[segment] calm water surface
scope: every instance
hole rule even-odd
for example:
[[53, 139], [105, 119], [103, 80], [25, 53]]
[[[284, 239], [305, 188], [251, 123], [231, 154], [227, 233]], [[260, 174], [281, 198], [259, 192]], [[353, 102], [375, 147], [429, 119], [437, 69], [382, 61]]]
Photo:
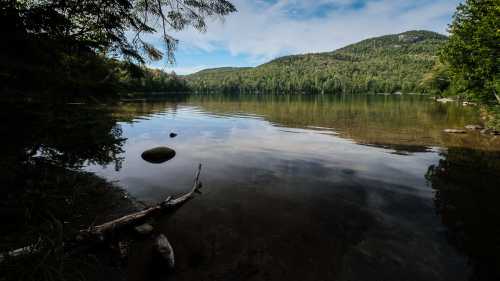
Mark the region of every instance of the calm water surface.
[[[473, 133], [462, 135], [448, 135], [441, 132], [446, 128], [458, 128], [480, 122], [477, 110], [453, 104], [439, 104], [424, 96], [225, 96], [221, 95], [195, 96], [123, 103], [113, 110], [126, 139], [121, 167], [90, 165], [86, 168], [110, 180], [116, 181], [135, 198], [146, 203], [158, 202], [167, 196], [184, 192], [190, 187], [197, 164], [202, 163], [203, 193], [160, 225], [177, 249], [178, 267], [172, 278], [178, 280], [466, 280], [475, 276], [493, 276], [490, 269], [498, 264], [497, 256], [488, 252], [489, 245], [478, 245], [478, 240], [468, 239], [483, 233], [493, 225], [494, 234], [498, 228], [490, 219], [498, 218], [498, 210], [483, 210], [481, 205], [490, 203], [483, 190], [498, 185], [500, 140]], [[167, 146], [177, 151], [175, 158], [163, 164], [150, 164], [140, 158], [142, 151], [157, 146]], [[131, 259], [135, 265], [130, 273], [131, 279], [149, 278], [147, 264], [139, 249]], [[462, 206], [463, 196], [475, 202]], [[478, 226], [479, 216], [488, 221]], [[174, 138], [168, 137], [171, 132], [179, 134]]]
[[[430, 165], [438, 163], [442, 149], [446, 147], [471, 147], [499, 151], [498, 141], [475, 134], [463, 136], [442, 134], [444, 128], [458, 128], [479, 122], [476, 110], [462, 107], [434, 103], [426, 97], [348, 96], [341, 97], [309, 96], [302, 97], [284, 96], [191, 96], [141, 102], [123, 103], [112, 110], [121, 122], [122, 135], [126, 140], [121, 167], [91, 165], [87, 168], [109, 179], [116, 180], [137, 199], [154, 202], [172, 193], [184, 191], [192, 180], [197, 164], [202, 163], [204, 167], [204, 181], [208, 192], [223, 185], [229, 185], [236, 190], [241, 183], [252, 184], [258, 193], [270, 189], [274, 181], [300, 181], [285, 190], [274, 188], [274, 192], [292, 193], [299, 190], [299, 182], [308, 181], [306, 189], [321, 190], [325, 188], [321, 181], [341, 186], [345, 180], [370, 180], [411, 187], [398, 191], [432, 197], [432, 190], [428, 188], [424, 177]], [[177, 151], [177, 156], [172, 160], [161, 165], [146, 163], [140, 156], [143, 151], [158, 146], [167, 146]], [[179, 134], [174, 138], [168, 137], [171, 132]]]
[[[75, 170], [81, 167], [117, 184], [136, 200], [148, 205], [187, 191], [191, 186], [198, 163], [202, 163], [203, 193], [157, 224], [155, 228], [168, 236], [176, 251], [176, 270], [172, 273], [163, 272], [151, 263], [150, 243], [146, 241], [133, 244], [129, 259], [128, 280], [496, 280], [500, 266], [500, 210], [498, 206], [500, 166], [500, 139], [473, 132], [461, 135], [444, 134], [442, 129], [480, 123], [478, 109], [454, 104], [439, 104], [424, 96], [353, 95], [349, 96], [181, 95], [108, 105], [30, 103], [20, 106], [17, 102], [6, 106], [1, 116], [9, 133], [2, 141], [6, 154], [2, 161], [3, 181], [15, 187], [21, 184], [32, 186], [35, 180], [27, 180], [32, 173], [36, 180], [48, 164], [62, 167], [58, 171], [69, 179], [75, 179]], [[141, 158], [142, 151], [158, 146], [167, 146], [178, 152], [173, 159], [161, 164], [151, 164]], [[79, 221], [69, 211], [76, 207], [70, 200], [47, 206], [60, 217], [75, 224]], [[88, 226], [109, 204], [95, 201], [88, 213], [89, 219], [80, 223]], [[53, 200], [76, 189], [71, 181], [68, 189], [55, 188]], [[16, 208], [15, 200], [7, 200], [4, 210]], [[15, 222], [1, 234], [16, 231]], [[116, 198], [116, 191], [109, 191], [109, 198]], [[19, 116], [17, 122], [8, 122], [12, 116]], [[53, 180], [60, 182], [61, 177], [55, 174]], [[171, 132], [179, 134], [174, 138], [168, 137]], [[10, 194], [20, 193], [14, 188]]]

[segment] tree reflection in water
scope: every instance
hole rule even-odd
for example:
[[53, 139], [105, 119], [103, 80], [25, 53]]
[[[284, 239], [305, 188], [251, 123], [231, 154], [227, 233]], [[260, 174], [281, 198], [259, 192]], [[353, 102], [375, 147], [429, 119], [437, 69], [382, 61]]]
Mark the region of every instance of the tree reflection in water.
[[435, 206], [447, 230], [447, 235], [451, 243], [468, 256], [472, 267], [471, 280], [500, 280], [500, 210], [497, 205], [500, 197], [500, 153], [487, 152], [480, 150], [457, 148], [450, 148], [442, 154], [443, 158], [437, 166], [430, 166], [426, 176], [435, 191]]
[[109, 111], [104, 108], [77, 105], [36, 102], [21, 103], [17, 102], [11, 103], [3, 101], [0, 117], [3, 122], [1, 143], [4, 152], [0, 160], [0, 217], [2, 224], [0, 231], [0, 252], [36, 243], [43, 256], [35, 255], [20, 263], [16, 262], [3, 264], [0, 275], [17, 280], [47, 280], [74, 279], [76, 272], [82, 269], [82, 265], [76, 263], [77, 259], [69, 259], [61, 255], [62, 243], [67, 237], [74, 237], [75, 231], [99, 220], [105, 220], [121, 211], [124, 212], [134, 208], [121, 189], [92, 174], [84, 172], [79, 168], [88, 163], [103, 165], [113, 164], [119, 170], [122, 162], [120, 156], [125, 139], [121, 138], [121, 129]]

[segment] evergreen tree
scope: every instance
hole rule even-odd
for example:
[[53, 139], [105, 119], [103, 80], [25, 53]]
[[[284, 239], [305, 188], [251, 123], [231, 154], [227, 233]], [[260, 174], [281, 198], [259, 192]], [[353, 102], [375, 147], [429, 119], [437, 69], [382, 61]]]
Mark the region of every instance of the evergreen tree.
[[[97, 85], [110, 85], [110, 81], [116, 81], [116, 69], [113, 61], [108, 61], [112, 57], [119, 58], [129, 63], [130, 74], [139, 69], [131, 64], [142, 64], [149, 60], [158, 60], [165, 58], [172, 63], [177, 41], [166, 30], [182, 30], [190, 25], [201, 32], [206, 29], [206, 17], [223, 16], [235, 11], [235, 7], [226, 0], [11, 0], [4, 1], [0, 7], [0, 17], [5, 24], [0, 25], [2, 40], [0, 47], [0, 84], [4, 87], [16, 88], [31, 87], [37, 90], [60, 88], [65, 90], [72, 89], [92, 89]], [[165, 47], [163, 52], [158, 49], [145, 39], [145, 35], [157, 32], [161, 33]]]

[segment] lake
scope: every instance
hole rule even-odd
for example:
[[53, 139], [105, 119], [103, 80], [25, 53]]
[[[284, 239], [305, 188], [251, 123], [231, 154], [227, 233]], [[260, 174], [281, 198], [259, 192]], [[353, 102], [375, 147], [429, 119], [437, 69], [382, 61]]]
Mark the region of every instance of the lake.
[[[167, 235], [176, 253], [176, 270], [168, 275], [169, 280], [470, 280], [486, 280], [498, 273], [500, 207], [497, 203], [500, 171], [500, 138], [473, 132], [465, 134], [445, 134], [443, 130], [481, 123], [478, 109], [453, 103], [442, 104], [420, 95], [173, 95], [101, 105], [71, 104], [51, 122], [53, 128], [40, 134], [59, 138], [57, 142], [37, 137], [38, 156], [51, 157], [65, 163], [69, 162], [116, 184], [138, 203], [145, 205], [155, 204], [168, 196], [181, 194], [191, 187], [198, 164], [202, 164], [202, 192], [172, 215], [162, 219], [156, 227]], [[148, 243], [138, 243], [130, 250], [128, 280], [153, 280], [165, 278], [161, 273], [152, 273], [149, 256], [144, 253]], [[162, 164], [148, 163], [141, 158], [142, 151], [158, 146], [166, 146], [177, 151], [174, 158]], [[111, 123], [105, 125], [94, 120], [96, 114], [105, 114]], [[108, 145], [110, 136], [118, 141]], [[85, 112], [76, 119], [75, 112]], [[66, 132], [83, 132], [85, 136]]]

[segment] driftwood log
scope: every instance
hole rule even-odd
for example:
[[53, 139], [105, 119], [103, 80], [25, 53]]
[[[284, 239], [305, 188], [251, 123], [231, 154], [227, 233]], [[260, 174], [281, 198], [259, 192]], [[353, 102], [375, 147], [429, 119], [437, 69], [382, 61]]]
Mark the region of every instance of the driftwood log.
[[103, 240], [117, 230], [126, 227], [136, 225], [151, 217], [161, 214], [167, 210], [171, 210], [179, 207], [190, 199], [198, 191], [201, 186], [199, 179], [201, 171], [201, 163], [198, 167], [193, 186], [189, 192], [175, 199], [170, 196], [168, 197], [162, 202], [156, 205], [135, 213], [130, 214], [108, 222], [82, 230], [76, 240], [96, 239]]
[[[174, 199], [170, 196], [160, 203], [151, 207], [145, 209], [99, 225], [89, 227], [88, 229], [80, 230], [74, 241], [68, 241], [67, 245], [74, 244], [81, 244], [85, 242], [95, 242], [104, 241], [117, 231], [125, 228], [135, 226], [142, 223], [148, 219], [160, 215], [169, 210], [173, 210], [179, 207], [193, 197], [195, 193], [197, 193], [201, 187], [201, 183], [199, 179], [201, 171], [201, 164], [199, 164], [195, 177], [193, 185], [189, 192]], [[16, 257], [32, 253], [37, 252], [37, 245], [31, 245], [25, 247], [13, 250], [6, 253], [0, 253], [0, 264], [8, 257]]]

